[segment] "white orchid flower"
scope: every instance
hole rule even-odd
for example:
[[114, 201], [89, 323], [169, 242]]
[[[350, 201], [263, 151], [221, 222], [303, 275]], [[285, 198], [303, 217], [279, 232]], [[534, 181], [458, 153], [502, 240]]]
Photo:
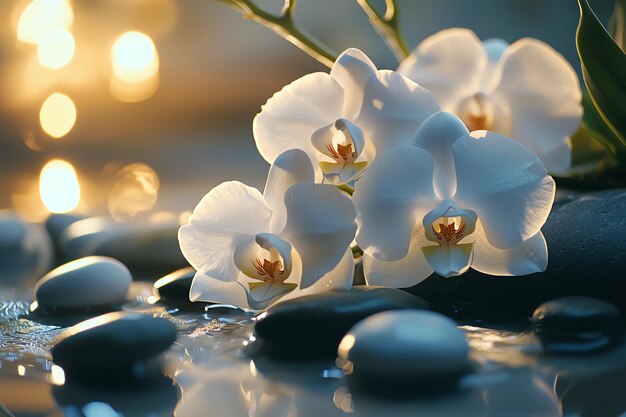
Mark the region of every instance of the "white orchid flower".
[[336, 288], [351, 288], [354, 262], [350, 246], [356, 232], [355, 209], [350, 199], [332, 185], [314, 184], [314, 171], [308, 156], [300, 150], [290, 150], [279, 156], [271, 167], [263, 195], [256, 189], [235, 181], [222, 183], [209, 192], [195, 208], [189, 222], [179, 229], [179, 240], [182, 253], [197, 272], [190, 291], [190, 300], [234, 305], [244, 309], [261, 310], [276, 302]]
[[377, 153], [396, 146], [409, 144], [417, 129], [429, 116], [440, 110], [439, 106], [431, 93], [397, 72], [386, 70], [378, 70], [364, 53], [356, 49], [348, 49], [338, 57], [329, 74], [320, 72], [309, 74], [291, 83], [269, 99], [253, 122], [253, 131], [258, 150], [269, 163], [273, 163], [277, 156], [286, 150], [295, 148], [304, 150], [314, 162], [317, 183], [323, 181], [336, 185], [347, 184], [358, 178]]
[[364, 272], [368, 284], [405, 287], [417, 284], [433, 272], [446, 277], [463, 274], [471, 267], [486, 274], [497, 275], [523, 275], [545, 270], [547, 263], [547, 246], [540, 229], [546, 221], [554, 199], [555, 184], [538, 158], [516, 141], [492, 132], [480, 131], [469, 133], [462, 121], [450, 113], [440, 112], [427, 120], [417, 132], [414, 146], [394, 148], [379, 156], [359, 181], [359, 186], [353, 197], [358, 214], [359, 232], [356, 240], [364, 252]]
[[432, 91], [444, 110], [454, 113], [466, 124], [470, 131], [479, 130], [489, 130], [514, 139], [538, 155], [550, 173], [564, 175], [571, 169], [571, 143], [570, 138], [581, 122], [582, 113], [580, 84], [574, 69], [561, 55], [548, 45], [536, 39], [524, 38], [510, 45], [501, 40], [493, 39], [482, 43], [471, 30], [455, 28], [441, 31], [424, 40], [400, 66], [398, 71]]

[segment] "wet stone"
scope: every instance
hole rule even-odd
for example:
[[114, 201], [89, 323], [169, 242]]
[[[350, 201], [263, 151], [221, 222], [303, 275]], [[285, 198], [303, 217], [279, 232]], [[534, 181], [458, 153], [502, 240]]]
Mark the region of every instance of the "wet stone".
[[51, 271], [39, 280], [34, 289], [34, 297], [39, 307], [50, 310], [74, 310], [92, 308], [96, 309], [120, 304], [124, 302], [132, 280], [131, 274], [123, 264], [115, 259], [107, 257], [92, 256], [76, 260], [63, 265]]
[[134, 279], [142, 279], [155, 277], [189, 265], [181, 253], [178, 242], [177, 233], [180, 226], [177, 221], [167, 221], [154, 223], [140, 222], [118, 223], [107, 217], [92, 217], [73, 223], [63, 231], [59, 241], [59, 246], [64, 260], [71, 260], [86, 256], [96, 255], [112, 257], [121, 261], [132, 271]]
[[469, 347], [464, 335], [457, 327], [456, 323], [443, 315], [428, 311], [404, 310], [382, 312], [362, 320], [353, 327], [343, 339], [338, 349], [339, 360], [349, 376], [349, 382], [358, 388], [376, 391], [385, 394], [416, 394], [417, 390], [430, 393], [437, 390], [456, 387], [461, 376], [470, 370], [468, 355]]
[[66, 330], [52, 349], [53, 361], [64, 369], [68, 381], [74, 380], [87, 381], [97, 384], [145, 377], [150, 378], [161, 371], [161, 364], [157, 356], [169, 348], [176, 339], [176, 326], [168, 320], [141, 313], [127, 312], [113, 312], [80, 323]]
[[67, 214], [62, 214], [54, 213], [49, 216], [46, 221], [45, 224], [46, 229], [55, 244], [57, 243], [64, 230], [72, 224], [85, 218], [82, 216]]
[[578, 296], [573, 296], [556, 299], [540, 305], [535, 311], [531, 319], [536, 333], [543, 346], [547, 351], [569, 353], [594, 351], [610, 346], [621, 340], [623, 329], [619, 310], [613, 304], [594, 298]]
[[392, 288], [357, 286], [350, 290], [335, 290], [287, 301], [276, 305], [268, 309], [266, 316], [256, 323], [255, 331], [258, 341], [259, 353], [278, 360], [318, 359], [322, 358], [331, 359], [335, 358], [338, 345], [343, 337], [354, 324], [367, 317], [383, 311], [409, 309], [428, 309], [428, 303], [420, 298]]
[[157, 295], [163, 300], [189, 301], [189, 294], [192, 282], [196, 272], [194, 268], [190, 267], [186, 267], [173, 272], [157, 280], [154, 284], [153, 288], [156, 296]]
[[52, 256], [50, 244], [47, 234], [40, 225], [24, 223], [14, 212], [7, 210], [0, 210], [0, 281], [4, 285], [20, 285], [24, 282], [40, 275], [48, 269]]

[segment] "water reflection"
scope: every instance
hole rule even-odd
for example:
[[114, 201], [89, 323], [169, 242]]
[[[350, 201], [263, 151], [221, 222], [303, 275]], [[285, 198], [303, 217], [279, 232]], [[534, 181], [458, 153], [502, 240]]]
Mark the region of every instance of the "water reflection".
[[[431, 396], [416, 395], [399, 401], [359, 391], [349, 385], [339, 369], [331, 362], [307, 363], [277, 362], [261, 357], [247, 358], [244, 347], [252, 338], [253, 317], [238, 310], [212, 309], [202, 313], [152, 305], [145, 300], [149, 286], [141, 286], [143, 297], [131, 297], [125, 308], [165, 317], [176, 324], [179, 332], [178, 341], [165, 355], [165, 377], [155, 377], [147, 385], [102, 389], [87, 388], [72, 381], [50, 388], [60, 410], [67, 415], [89, 415], [94, 412], [113, 412], [117, 415], [201, 417], [298, 417], [329, 416], [395, 417], [474, 416], [489, 417], [512, 416], [594, 416], [619, 417], [626, 409], [626, 402], [621, 394], [626, 387], [626, 346], [585, 356], [553, 356], [536, 349], [537, 342], [532, 333], [467, 326], [462, 327], [470, 341], [475, 371], [462, 378], [458, 389]], [[2, 377], [11, 374], [10, 380], [27, 391], [26, 381], [46, 370], [50, 376], [45, 382], [54, 385], [54, 365], [47, 361], [35, 366], [51, 344], [50, 332], [62, 331], [23, 321], [16, 333], [17, 323], [0, 329], [9, 339], [9, 344], [22, 346], [22, 353], [0, 367], [0, 401], [5, 400]], [[51, 411], [40, 407], [32, 415], [50, 415]], [[30, 357], [24, 354], [30, 349]]]

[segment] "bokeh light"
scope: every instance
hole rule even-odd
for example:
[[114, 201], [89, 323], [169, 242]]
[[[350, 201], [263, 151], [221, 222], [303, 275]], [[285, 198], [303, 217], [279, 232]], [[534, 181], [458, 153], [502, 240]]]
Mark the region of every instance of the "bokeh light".
[[109, 212], [116, 221], [123, 222], [131, 219], [141, 212], [145, 212], [152, 209], [156, 203], [158, 197], [159, 183], [159, 179], [157, 174], [150, 166], [140, 163], [134, 163], [124, 167], [117, 173], [114, 186], [108, 202]]
[[43, 103], [40, 110], [40, 121], [42, 129], [49, 135], [54, 138], [60, 138], [66, 135], [73, 127], [76, 121], [77, 113], [76, 107], [72, 100], [66, 95], [59, 93], [53, 93]]
[[40, 197], [48, 211], [55, 213], [66, 213], [75, 209], [78, 205], [80, 201], [80, 187], [75, 169], [71, 164], [63, 160], [55, 159], [47, 163], [42, 169], [39, 182]]
[[143, 33], [135, 31], [125, 33], [117, 38], [112, 47], [111, 54], [114, 75], [118, 78], [124, 81], [136, 83], [144, 82], [154, 76], [158, 71], [159, 63], [157, 50], [151, 38]]
[[111, 55], [113, 74], [111, 80], [111, 92], [118, 100], [132, 102], [144, 100], [152, 96], [158, 87], [158, 81], [159, 59], [157, 50], [151, 38], [145, 34], [135, 31], [131, 31], [123, 34], [116, 39], [111, 50]]
[[17, 28], [17, 38], [22, 42], [34, 44], [39, 44], [45, 40], [50, 32], [59, 29], [67, 29], [72, 25], [74, 16], [72, 8], [68, 0], [34, 0], [26, 6], [20, 15]]
[[75, 42], [71, 33], [65, 29], [56, 29], [49, 32], [45, 39], [40, 42], [38, 46], [38, 58], [41, 65], [49, 69], [57, 70], [62, 68], [68, 64], [73, 58], [75, 50]]

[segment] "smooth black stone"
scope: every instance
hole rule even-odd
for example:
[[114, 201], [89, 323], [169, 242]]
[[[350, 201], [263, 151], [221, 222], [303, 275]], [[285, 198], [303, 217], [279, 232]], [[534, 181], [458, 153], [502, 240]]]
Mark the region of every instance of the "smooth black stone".
[[531, 316], [535, 308], [544, 302], [561, 297], [579, 295], [602, 299], [615, 305], [626, 314], [626, 281], [623, 277], [626, 269], [626, 221], [626, 188], [588, 193], [555, 207], [542, 230], [547, 241], [549, 256], [549, 264], [545, 272], [525, 276], [505, 277], [490, 276], [471, 270], [459, 277], [443, 278], [434, 274], [423, 282], [406, 290], [427, 300], [433, 309], [458, 319], [469, 319], [473, 318], [507, 320]]
[[350, 290], [335, 290], [320, 294], [303, 297], [278, 304], [268, 309], [266, 316], [255, 324], [255, 331], [258, 341], [256, 354], [267, 355], [275, 359], [286, 360], [333, 358], [337, 356], [337, 348], [343, 337], [355, 323], [367, 317], [382, 311], [408, 309], [429, 309], [428, 303], [420, 298], [395, 289], [378, 287], [357, 287]]
[[61, 386], [52, 386], [52, 393], [55, 401], [61, 408], [71, 408], [83, 410], [89, 403], [103, 403], [108, 405], [119, 414], [125, 416], [132, 416], [159, 417], [172, 416], [180, 395], [178, 387], [169, 377], [161, 376], [139, 381], [123, 381], [123, 384], [107, 387], [94, 387], [76, 383], [67, 383]]
[[72, 224], [76, 222], [84, 219], [84, 217], [82, 216], [66, 214], [60, 214], [54, 213], [49, 216], [46, 221], [45, 224], [46, 229], [55, 245], [56, 247], [59, 240], [64, 230]]
[[61, 336], [61, 340], [52, 347], [53, 361], [64, 369], [67, 379], [89, 380], [97, 383], [106, 380], [121, 380], [151, 376], [160, 371], [160, 362], [154, 358], [169, 348], [176, 339], [176, 326], [166, 319], [153, 317], [145, 314], [130, 312], [113, 312], [78, 324], [68, 329]]
[[194, 302], [190, 301], [189, 296], [191, 285], [196, 272], [192, 267], [189, 267], [180, 269], [157, 280], [153, 286], [153, 294], [159, 298], [159, 304], [168, 307], [173, 307], [185, 311], [205, 311], [207, 306], [211, 305], [214, 303], [202, 302]]
[[196, 272], [192, 267], [189, 267], [180, 269], [165, 276], [156, 281], [153, 286], [155, 294], [164, 300], [184, 300], [189, 301], [189, 294], [192, 282]]
[[552, 352], [583, 352], [601, 349], [613, 345], [622, 338], [622, 324], [619, 310], [613, 305], [604, 301], [588, 297], [580, 297], [576, 296], [561, 298], [544, 303], [536, 309], [531, 319], [537, 335], [545, 349]]

